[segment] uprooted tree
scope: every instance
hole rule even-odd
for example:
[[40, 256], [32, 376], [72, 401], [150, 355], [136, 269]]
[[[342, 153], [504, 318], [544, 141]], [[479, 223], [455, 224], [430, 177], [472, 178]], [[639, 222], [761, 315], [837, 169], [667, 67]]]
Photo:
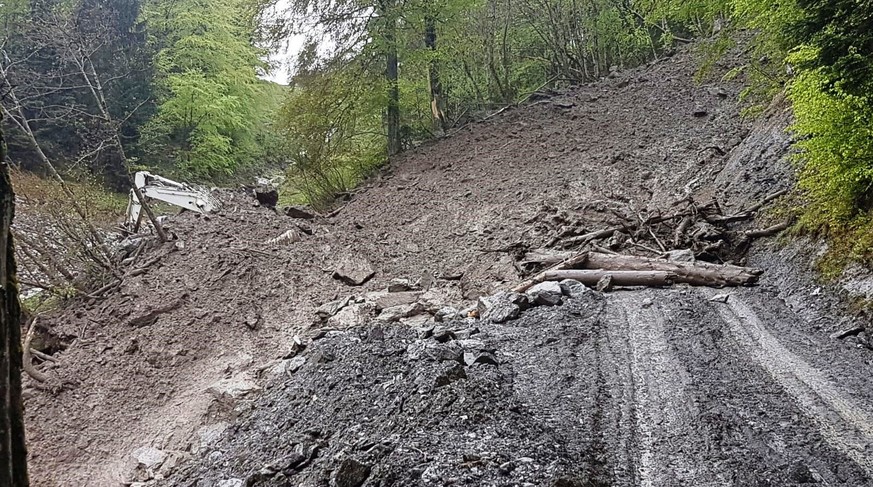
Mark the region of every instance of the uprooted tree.
[[2, 132], [0, 132], [0, 485], [14, 487], [24, 487], [29, 485], [26, 462], [27, 456], [25, 441], [21, 383], [22, 357], [19, 294], [15, 276], [16, 267], [11, 229], [12, 220], [14, 216], [14, 197], [6, 163], [4, 162], [5, 148], [3, 141]]

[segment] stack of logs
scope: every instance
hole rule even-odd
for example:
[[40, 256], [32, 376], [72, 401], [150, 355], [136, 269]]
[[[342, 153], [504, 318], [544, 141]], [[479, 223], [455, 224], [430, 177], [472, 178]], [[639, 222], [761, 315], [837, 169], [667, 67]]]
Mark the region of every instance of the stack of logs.
[[[743, 254], [754, 239], [777, 234], [792, 225], [790, 219], [766, 228], [736, 230], [731, 228], [732, 224], [752, 219], [760, 209], [788, 191], [779, 191], [765, 197], [762, 201], [737, 212], [725, 215], [716, 200], [700, 205], [689, 199], [678, 202], [685, 208], [674, 212], [639, 218], [634, 221], [624, 217], [623, 222], [600, 230], [574, 235], [563, 234], [551, 240], [545, 248], [524, 253], [520, 263], [529, 270], [552, 266], [516, 287], [515, 291], [520, 292], [539, 282], [552, 280], [575, 279], [587, 285], [600, 285], [637, 286], [664, 286], [676, 283], [716, 287], [753, 285], [764, 271], [735, 265], [705, 262], [709, 260], [727, 262]], [[622, 249], [651, 253], [653, 257], [617, 254]], [[578, 250], [555, 250], [559, 248]]]

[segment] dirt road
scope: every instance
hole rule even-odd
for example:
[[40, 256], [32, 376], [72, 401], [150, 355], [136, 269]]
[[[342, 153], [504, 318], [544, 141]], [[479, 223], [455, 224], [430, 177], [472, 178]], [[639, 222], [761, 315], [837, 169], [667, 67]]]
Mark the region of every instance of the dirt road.
[[[716, 291], [680, 288], [665, 290], [626, 290], [603, 295], [593, 292], [558, 307], [538, 307], [507, 324], [455, 323], [449, 328], [482, 330], [472, 337], [494, 350], [499, 365], [481, 364], [466, 367], [466, 377], [441, 387], [428, 387], [446, 368], [443, 353], [420, 359], [413, 352], [420, 339], [407, 329], [387, 330], [378, 340], [358, 329], [318, 341], [308, 358], [326, 353], [335, 358], [322, 364], [312, 359], [295, 375], [283, 379], [255, 405], [252, 415], [209, 454], [209, 461], [173, 480], [173, 485], [215, 485], [211, 481], [246, 478], [253, 485], [321, 485], [347, 456], [358, 458], [372, 468], [366, 485], [729, 486], [873, 485], [873, 396], [869, 389], [870, 352], [840, 348], [804, 331], [806, 323], [777, 299], [760, 290], [733, 290], [725, 303], [710, 300]], [[322, 448], [311, 464], [276, 475], [252, 475], [276, 465], [314, 429], [320, 433], [310, 441]]]

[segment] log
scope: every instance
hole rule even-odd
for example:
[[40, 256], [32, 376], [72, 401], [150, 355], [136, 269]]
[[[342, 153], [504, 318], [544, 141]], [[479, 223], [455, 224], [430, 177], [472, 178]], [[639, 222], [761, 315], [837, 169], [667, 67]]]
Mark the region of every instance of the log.
[[570, 269], [568, 270], [557, 270], [547, 271], [543, 273], [542, 281], [558, 281], [566, 279], [573, 279], [589, 286], [595, 286], [602, 278], [611, 277], [613, 285], [622, 286], [641, 286], [656, 287], [669, 286], [678, 281], [678, 276], [672, 272], [660, 271], [607, 270], [599, 269]]
[[581, 266], [584, 264], [588, 257], [589, 253], [587, 252], [583, 252], [567, 259], [553, 267], [521, 283], [512, 290], [513, 292], [522, 293], [534, 285], [545, 280], [544, 277], [546, 272], [570, 269]]
[[749, 230], [744, 232], [745, 237], [752, 239], [770, 236], [778, 234], [778, 233], [787, 229], [791, 226], [791, 220], [790, 220], [762, 229]]
[[661, 259], [622, 255], [612, 255], [595, 252], [589, 252], [584, 267], [588, 269], [599, 269], [617, 271], [661, 271], [676, 274], [676, 283], [686, 283], [694, 285], [719, 287], [730, 286], [744, 286], [754, 284], [763, 272], [758, 269], [728, 265], [719, 265], [701, 262], [686, 263], [668, 261]]

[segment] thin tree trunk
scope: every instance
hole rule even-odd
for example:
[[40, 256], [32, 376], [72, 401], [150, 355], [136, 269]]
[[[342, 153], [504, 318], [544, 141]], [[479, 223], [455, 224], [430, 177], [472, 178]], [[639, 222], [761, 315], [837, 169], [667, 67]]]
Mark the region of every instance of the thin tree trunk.
[[388, 152], [389, 156], [399, 153], [402, 148], [400, 136], [400, 121], [399, 88], [398, 84], [399, 74], [398, 57], [396, 39], [396, 31], [397, 23], [395, 9], [395, 0], [381, 0], [380, 4], [384, 30], [383, 34], [386, 47], [386, 67], [385, 74], [388, 85], [388, 97], [386, 119]]
[[445, 103], [439, 70], [439, 62], [437, 58], [437, 41], [436, 22], [433, 15], [429, 14], [425, 18], [425, 44], [431, 55], [429, 62], [428, 71], [431, 100], [431, 108], [435, 127], [444, 132], [449, 128], [445, 114]]
[[28, 479], [21, 383], [22, 358], [19, 292], [15, 275], [16, 269], [11, 225], [14, 217], [14, 196], [5, 159], [5, 145], [0, 131], [0, 485], [12, 487], [26, 487], [30, 484]]

